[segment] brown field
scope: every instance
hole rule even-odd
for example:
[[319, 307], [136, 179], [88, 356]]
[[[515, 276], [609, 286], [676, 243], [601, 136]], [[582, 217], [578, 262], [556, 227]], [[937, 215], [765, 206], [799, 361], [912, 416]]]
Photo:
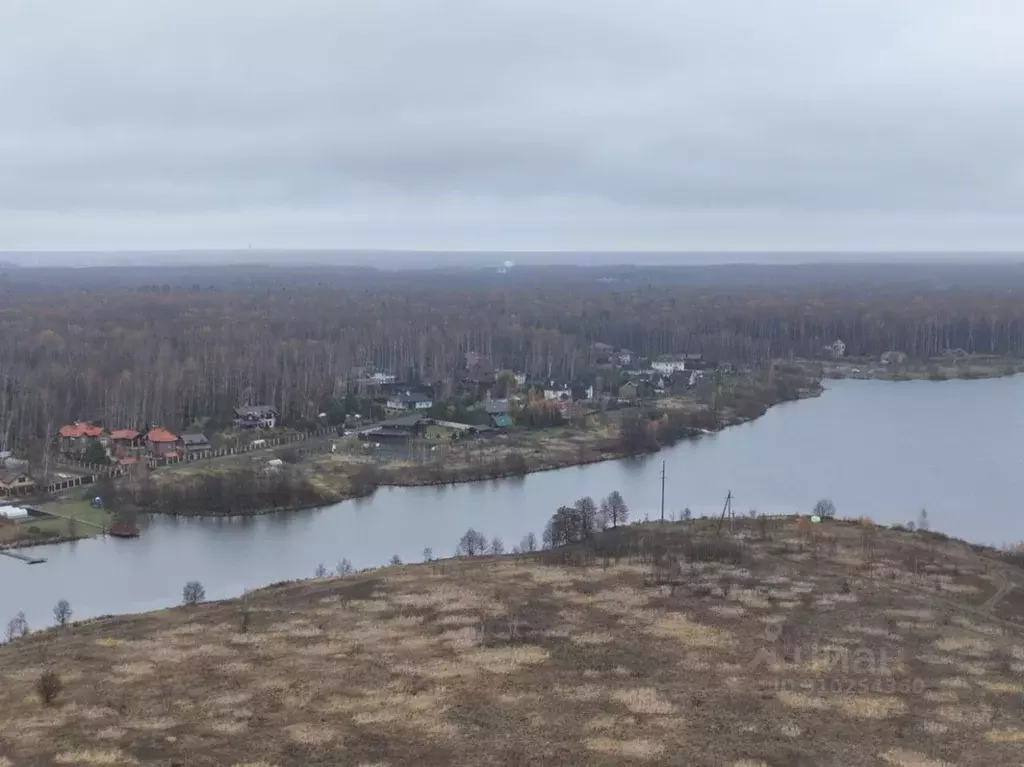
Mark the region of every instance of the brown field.
[[[98, 621], [29, 636], [0, 648], [0, 765], [449, 765], [628, 764], [923, 767], [1020, 764], [1024, 748], [1024, 644], [1019, 595], [1024, 572], [956, 541], [880, 530], [873, 537], [854, 524], [824, 523], [801, 535], [791, 520], [740, 523], [734, 535], [715, 536], [711, 522], [635, 527], [605, 533], [591, 546], [530, 556], [451, 560], [269, 587], [239, 600]], [[41, 703], [36, 682], [47, 669], [59, 672], [64, 688], [52, 706]]]

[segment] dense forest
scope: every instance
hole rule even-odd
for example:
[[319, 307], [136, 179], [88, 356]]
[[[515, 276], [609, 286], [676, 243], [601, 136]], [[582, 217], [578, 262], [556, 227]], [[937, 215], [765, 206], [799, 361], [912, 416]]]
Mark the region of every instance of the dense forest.
[[968, 267], [950, 264], [911, 266], [756, 266], [653, 268], [518, 267], [503, 275], [492, 269], [446, 269], [392, 272], [359, 268], [242, 266], [193, 268], [0, 269], [0, 442], [17, 449], [76, 418], [138, 428], [150, 423], [179, 428], [199, 415], [225, 419], [239, 402], [277, 405], [285, 419], [313, 419], [331, 396], [339, 398], [370, 370], [390, 371], [406, 381], [434, 386], [438, 397], [452, 392], [463, 373], [466, 352], [477, 352], [499, 369], [512, 369], [538, 377], [571, 380], [591, 370], [594, 341], [627, 348], [642, 356], [681, 352], [700, 353], [709, 359], [757, 366], [772, 358], [813, 357], [838, 337], [846, 343], [848, 356], [875, 355], [894, 349], [922, 359], [956, 347], [972, 353], [1019, 355], [1024, 352], [1024, 267], [1013, 265]]

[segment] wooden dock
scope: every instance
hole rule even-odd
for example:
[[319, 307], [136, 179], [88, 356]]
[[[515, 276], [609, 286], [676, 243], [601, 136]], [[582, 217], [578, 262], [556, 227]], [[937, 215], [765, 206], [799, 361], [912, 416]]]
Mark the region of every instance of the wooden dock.
[[0, 555], [2, 555], [19, 560], [27, 564], [32, 565], [45, 563], [47, 561], [42, 558], [34, 558], [13, 551], [0, 549]]

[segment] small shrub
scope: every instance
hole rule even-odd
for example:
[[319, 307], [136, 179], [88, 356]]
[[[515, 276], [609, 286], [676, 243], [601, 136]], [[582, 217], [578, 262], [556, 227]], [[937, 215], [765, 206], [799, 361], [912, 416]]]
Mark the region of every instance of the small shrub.
[[250, 626], [251, 620], [251, 611], [247, 602], [243, 601], [238, 610], [239, 633], [246, 634]]
[[63, 683], [58, 673], [52, 670], [48, 670], [43, 672], [37, 681], [36, 686], [36, 690], [41, 702], [46, 706], [52, 706], [63, 689]]
[[841, 594], [847, 594], [851, 593], [851, 588], [848, 580], [844, 579], [839, 590]]

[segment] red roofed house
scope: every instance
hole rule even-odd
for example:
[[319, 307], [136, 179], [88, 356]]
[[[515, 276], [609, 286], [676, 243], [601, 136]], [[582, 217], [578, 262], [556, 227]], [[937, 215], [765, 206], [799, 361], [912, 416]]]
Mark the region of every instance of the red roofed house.
[[124, 463], [126, 459], [134, 454], [141, 446], [141, 436], [138, 431], [131, 429], [118, 429], [111, 432], [110, 437], [110, 441], [112, 444], [114, 458], [120, 463]]
[[171, 457], [176, 457], [177, 453], [178, 437], [165, 429], [157, 427], [151, 429], [146, 435], [146, 446], [148, 451], [152, 456], [160, 458]]
[[62, 452], [66, 454], [83, 453], [90, 441], [99, 440], [102, 444], [106, 442], [107, 434], [103, 427], [90, 424], [86, 422], [78, 421], [73, 424], [62, 426], [59, 432]]

